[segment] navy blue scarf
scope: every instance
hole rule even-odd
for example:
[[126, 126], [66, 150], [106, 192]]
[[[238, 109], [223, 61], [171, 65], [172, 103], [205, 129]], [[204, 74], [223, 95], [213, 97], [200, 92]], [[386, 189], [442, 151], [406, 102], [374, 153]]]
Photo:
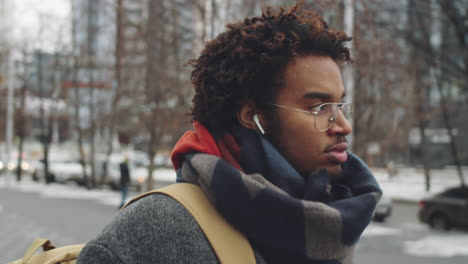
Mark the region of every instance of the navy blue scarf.
[[331, 180], [326, 170], [300, 175], [270, 143], [260, 133], [241, 127], [236, 127], [230, 133], [226, 131], [209, 131], [200, 124], [195, 123], [195, 131], [187, 132], [176, 145], [172, 157], [177, 172], [178, 182], [190, 182], [198, 185], [202, 188], [218, 210], [229, 222], [244, 234], [265, 256], [269, 262], [286, 263], [350, 263], [355, 244], [371, 220], [375, 206], [382, 192], [367, 166], [355, 155], [348, 153], [348, 160], [342, 164], [342, 175]]

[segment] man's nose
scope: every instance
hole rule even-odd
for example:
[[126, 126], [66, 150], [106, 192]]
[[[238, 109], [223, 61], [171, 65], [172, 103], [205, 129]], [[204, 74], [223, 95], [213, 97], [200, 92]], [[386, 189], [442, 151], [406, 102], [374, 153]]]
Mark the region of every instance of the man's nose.
[[338, 134], [346, 136], [352, 132], [352, 128], [351, 124], [344, 114], [341, 110], [338, 110], [337, 112], [336, 120], [332, 127], [327, 132], [333, 135], [334, 134]]

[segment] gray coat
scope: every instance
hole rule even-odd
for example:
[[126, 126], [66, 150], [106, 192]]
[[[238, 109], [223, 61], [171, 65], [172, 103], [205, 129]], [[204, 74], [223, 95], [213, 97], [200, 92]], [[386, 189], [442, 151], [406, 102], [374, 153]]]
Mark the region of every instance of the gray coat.
[[[81, 252], [76, 264], [103, 264], [130, 263], [135, 264], [140, 263], [144, 264], [153, 263], [219, 263], [208, 241], [192, 216], [182, 205], [172, 198], [162, 194], [153, 194], [136, 202], [118, 214], [109, 225], [107, 225], [97, 238], [89, 242]], [[267, 263], [264, 259], [253, 246], [257, 263]]]

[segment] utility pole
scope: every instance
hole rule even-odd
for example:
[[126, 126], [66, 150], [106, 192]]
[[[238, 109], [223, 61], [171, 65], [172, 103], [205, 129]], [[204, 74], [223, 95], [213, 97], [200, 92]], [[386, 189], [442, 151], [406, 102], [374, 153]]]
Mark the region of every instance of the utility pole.
[[10, 179], [12, 175], [8, 167], [10, 162], [12, 146], [13, 146], [13, 132], [14, 102], [14, 96], [15, 74], [14, 66], [13, 33], [12, 29], [14, 24], [12, 15], [15, 6], [13, 2], [7, 1], [3, 4], [5, 4], [5, 10], [11, 10], [3, 13], [7, 25], [6, 36], [8, 43], [9, 48], [8, 57], [8, 71], [7, 94], [7, 104], [6, 127], [6, 145], [5, 149], [6, 159], [6, 184], [8, 188], [10, 184]]
[[14, 81], [15, 77], [14, 64], [13, 52], [12, 45], [10, 45], [9, 57], [8, 74], [8, 80], [7, 103], [7, 112], [6, 135], [6, 164], [7, 168], [6, 173], [6, 183], [8, 187], [10, 183], [11, 173], [8, 168], [9, 162], [10, 164], [11, 151], [13, 143], [13, 125], [14, 125], [13, 121], [14, 107], [13, 108], [14, 100]]
[[96, 170], [95, 166], [96, 138], [96, 125], [95, 114], [96, 110], [95, 93], [95, 87], [93, 87], [95, 80], [94, 74], [97, 69], [95, 62], [96, 49], [95, 49], [97, 30], [98, 25], [96, 24], [98, 13], [99, 3], [93, 0], [88, 0], [87, 5], [87, 25], [86, 54], [88, 75], [89, 89], [89, 117], [90, 121], [89, 136], [89, 160], [91, 171], [90, 178], [91, 182], [88, 182], [87, 188], [96, 188]]
[[[344, 0], [344, 27], [345, 33], [349, 36], [353, 36], [354, 24], [354, 0]], [[351, 65], [345, 65], [343, 72], [343, 78], [347, 96], [347, 102], [353, 106], [354, 96], [354, 73], [353, 69]], [[347, 136], [350, 149], [352, 150], [353, 142], [353, 133]], [[352, 54], [353, 44], [353, 39], [347, 44], [347, 46]], [[353, 125], [353, 115], [348, 121]]]

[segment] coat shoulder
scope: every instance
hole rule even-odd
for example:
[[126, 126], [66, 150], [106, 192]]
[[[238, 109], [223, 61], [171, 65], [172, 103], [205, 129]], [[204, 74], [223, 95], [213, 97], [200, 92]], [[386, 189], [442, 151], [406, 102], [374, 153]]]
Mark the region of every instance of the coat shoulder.
[[163, 194], [154, 194], [137, 201], [121, 212], [108, 224], [98, 236], [87, 244], [79, 256], [78, 263], [153, 263], [219, 263], [208, 241], [193, 217], [179, 202]]

